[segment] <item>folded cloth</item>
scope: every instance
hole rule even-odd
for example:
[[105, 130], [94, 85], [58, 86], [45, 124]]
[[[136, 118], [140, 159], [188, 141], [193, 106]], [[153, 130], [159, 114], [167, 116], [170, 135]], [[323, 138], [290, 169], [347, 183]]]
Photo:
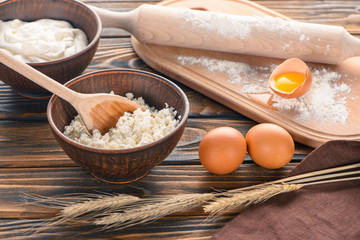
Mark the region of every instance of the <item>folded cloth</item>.
[[[293, 240], [300, 239], [304, 240], [319, 239], [332, 239], [337, 240], [360, 239], [360, 181], [348, 181], [350, 182], [332, 183], [310, 186], [288, 193], [284, 193], [270, 199], [264, 203], [259, 205], [251, 206], [243, 211], [214, 235], [212, 239], [217, 240], [224, 239], [228, 240], [239, 239], [254, 239], [259, 240], [264, 239], [268, 240], [275, 239], [289, 239]], [[345, 141], [339, 140], [328, 142], [316, 149], [305, 158], [288, 176], [297, 175], [303, 173], [360, 162], [360, 141]]]

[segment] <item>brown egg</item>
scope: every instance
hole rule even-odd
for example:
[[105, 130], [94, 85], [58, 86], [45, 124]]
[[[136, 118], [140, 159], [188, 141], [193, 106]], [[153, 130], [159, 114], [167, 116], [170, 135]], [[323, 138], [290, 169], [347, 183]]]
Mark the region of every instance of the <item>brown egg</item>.
[[292, 58], [285, 61], [276, 68], [272, 73], [269, 79], [269, 86], [274, 92], [282, 97], [287, 98], [296, 98], [301, 96], [305, 94], [309, 89], [311, 85], [312, 81], [312, 77], [311, 72], [309, 68], [302, 60], [296, 58]]
[[207, 170], [213, 173], [218, 174], [226, 174], [230, 173], [234, 171], [241, 165], [244, 160], [246, 153], [246, 143], [245, 139], [241, 133], [237, 130], [233, 128], [229, 127], [218, 127], [208, 132], [203, 138], [200, 143], [199, 148], [199, 157], [202, 164]]
[[284, 166], [290, 162], [294, 154], [295, 149], [294, 142], [290, 134], [283, 128], [275, 124], [267, 123], [262, 123], [264, 124], [259, 124], [251, 128], [246, 135], [246, 141], [247, 145], [248, 153], [253, 160], [259, 165], [265, 168], [271, 169], [275, 169], [280, 168]]

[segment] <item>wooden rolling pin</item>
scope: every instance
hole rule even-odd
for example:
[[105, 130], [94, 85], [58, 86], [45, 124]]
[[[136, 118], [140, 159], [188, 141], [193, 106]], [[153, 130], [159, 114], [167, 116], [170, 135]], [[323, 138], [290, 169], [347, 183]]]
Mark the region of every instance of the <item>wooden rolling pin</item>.
[[293, 57], [299, 58], [305, 61], [333, 64], [338, 64], [350, 57], [360, 55], [360, 40], [349, 34], [343, 27], [299, 22], [295, 21], [286, 21], [279, 18], [269, 17], [241, 16], [195, 10], [179, 7], [169, 7], [145, 4], [129, 12], [113, 12], [99, 8], [91, 7], [99, 14], [104, 27], [112, 27], [121, 28], [129, 32], [140, 42], [172, 46], [227, 52], [285, 59]]

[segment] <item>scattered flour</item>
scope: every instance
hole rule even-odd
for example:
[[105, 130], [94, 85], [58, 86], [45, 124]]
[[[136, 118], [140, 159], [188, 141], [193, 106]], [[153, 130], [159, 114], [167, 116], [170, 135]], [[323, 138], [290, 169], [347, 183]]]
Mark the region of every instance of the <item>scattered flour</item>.
[[[323, 121], [336, 122], [345, 124], [348, 118], [349, 114], [347, 107], [347, 97], [351, 90], [350, 86], [340, 81], [342, 77], [347, 77], [334, 71], [323, 68], [319, 69], [311, 69], [312, 75], [312, 85], [309, 91], [304, 95], [298, 98], [292, 99], [285, 99], [275, 94], [273, 98], [274, 104], [272, 105], [280, 111], [286, 111], [291, 110], [296, 112], [296, 117], [300, 120], [305, 120], [314, 119]], [[277, 66], [274, 64], [269, 67], [264, 67], [260, 66], [252, 67], [246, 63], [229, 61], [203, 57], [178, 56], [177, 59], [182, 65], [189, 64], [196, 64], [204, 67], [211, 72], [216, 71], [226, 73], [229, 77], [229, 84], [238, 84], [242, 86], [241, 93], [245, 94], [250, 93], [273, 93], [268, 85], [268, 79], [271, 73]], [[256, 78], [256, 83], [252, 80]]]
[[343, 75], [339, 74], [339, 73], [322, 68], [323, 69], [312, 69], [312, 85], [308, 93], [298, 98], [292, 99], [285, 99], [275, 95], [273, 99], [275, 103], [272, 105], [280, 110], [294, 110], [299, 113], [298, 119], [309, 120], [311, 118], [324, 121], [337, 122], [345, 124], [349, 115], [347, 108], [347, 96], [351, 90], [347, 84], [343, 83], [338, 83]]
[[[195, 32], [201, 30], [205, 36], [209, 39], [215, 38], [219, 43], [224, 37], [227, 41], [236, 39], [237, 43], [221, 48], [225, 51], [265, 56], [270, 57], [292, 56], [305, 58], [312, 61], [319, 61], [321, 60], [303, 54], [314, 53], [318, 55], [327, 55], [331, 54], [331, 58], [326, 58], [327, 63], [338, 63], [338, 58], [342, 58], [341, 52], [337, 51], [331, 51], [330, 46], [325, 44], [327, 40], [332, 40], [314, 37], [314, 32], [319, 33], [316, 35], [328, 35], [328, 28], [322, 28], [316, 25], [297, 21], [285, 20], [279, 17], [265, 16], [244, 16], [217, 12], [199, 11], [180, 7], [178, 9], [179, 16], [183, 21], [183, 28], [187, 30], [192, 30]], [[343, 33], [343, 27], [332, 26], [335, 35]], [[260, 45], [264, 50], [260, 53], [257, 51]], [[259, 41], [252, 41], [255, 37]], [[267, 51], [272, 48], [275, 51]]]
[[131, 148], [147, 144], [157, 140], [165, 136], [173, 130], [178, 125], [179, 120], [175, 118], [177, 113], [175, 109], [166, 104], [165, 108], [158, 110], [153, 107], [149, 107], [144, 101], [143, 98], [134, 98], [133, 94], [129, 93], [125, 96], [145, 108], [145, 111], [138, 109], [131, 113], [126, 112], [122, 117], [120, 117], [115, 127], [110, 129], [109, 132], [103, 135], [96, 129], [89, 135], [85, 127], [81, 121], [79, 115], [75, 117], [70, 124], [64, 128], [64, 135], [79, 143], [93, 147], [109, 149], [120, 149]]
[[[229, 83], [242, 85], [242, 93], [253, 93], [266, 92], [268, 91], [267, 80], [269, 76], [268, 72], [273, 70], [277, 66], [275, 65], [271, 66], [270, 68], [261, 66], [256, 67], [252, 67], [246, 63], [229, 61], [203, 57], [195, 58], [197, 57], [182, 56], [178, 56], [177, 59], [182, 65], [190, 64], [191, 65], [196, 64], [200, 65], [204, 67], [211, 72], [215, 72], [226, 73], [229, 77]], [[258, 78], [258, 84], [253, 84], [252, 79], [256, 77]], [[257, 76], [260, 75], [260, 78]]]
[[299, 38], [300, 43], [301, 42], [305, 40], [306, 38], [307, 37], [303, 34], [302, 33], [300, 37]]
[[301, 43], [304, 39], [308, 40], [310, 39], [300, 32], [299, 28], [295, 25], [293, 21], [287, 21], [278, 17], [264, 16], [266, 17], [254, 16], [247, 16], [235, 15], [217, 12], [209, 12], [192, 10], [187, 8], [179, 8], [180, 12], [180, 17], [187, 23], [186, 28], [189, 29], [189, 24], [195, 29], [201, 29], [208, 32], [210, 37], [215, 35], [227, 38], [235, 38], [241, 40], [245, 40], [251, 38], [251, 36], [262, 36], [263, 39], [267, 39], [267, 36], [271, 36], [275, 34], [279, 36], [279, 39], [283, 39], [280, 43], [283, 50], [291, 49], [294, 45], [291, 40], [284, 40], [286, 39], [299, 39]]
[[203, 29], [215, 32], [220, 35], [226, 37], [235, 37], [241, 39], [245, 39], [249, 37], [253, 31], [263, 32], [268, 33], [274, 32], [279, 33], [282, 35], [287, 35], [291, 34], [300, 35], [299, 29], [293, 27], [292, 23], [290, 21], [286, 21], [280, 18], [267, 16], [263, 17], [255, 16], [246, 16], [234, 15], [216, 12], [211, 12], [197, 11], [186, 8], [181, 8], [182, 10], [180, 14], [183, 19], [194, 27]]

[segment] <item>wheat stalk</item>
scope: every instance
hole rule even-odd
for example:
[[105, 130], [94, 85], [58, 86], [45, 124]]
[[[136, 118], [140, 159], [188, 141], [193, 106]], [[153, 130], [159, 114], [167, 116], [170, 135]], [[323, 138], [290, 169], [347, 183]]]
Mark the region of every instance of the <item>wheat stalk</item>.
[[55, 226], [62, 225], [67, 222], [70, 222], [74, 225], [91, 223], [92, 219], [101, 213], [110, 212], [135, 203], [141, 199], [131, 195], [122, 194], [112, 195], [106, 195], [84, 194], [83, 196], [79, 195], [78, 196], [66, 197], [54, 198], [56, 197], [48, 197], [36, 195], [25, 195], [29, 198], [35, 201], [34, 203], [40, 205], [43, 203], [49, 204], [57, 207], [57, 208], [61, 207], [61, 209], [57, 216], [53, 217], [50, 221], [45, 221], [43, 225], [33, 232], [37, 233], [42, 232], [50, 228]]
[[104, 230], [112, 228], [116, 229], [120, 229], [148, 222], [174, 213], [187, 211], [195, 207], [203, 206], [204, 212], [209, 213], [210, 218], [241, 207], [245, 207], [263, 202], [279, 194], [296, 190], [302, 187], [317, 184], [358, 180], [360, 179], [360, 170], [353, 170], [360, 168], [360, 163], [311, 172], [290, 177], [283, 179], [252, 186], [220, 192], [197, 194], [181, 194], [173, 196], [163, 197], [156, 197], [141, 199], [133, 196], [121, 194], [111, 196], [100, 196], [84, 199], [79, 197], [71, 198], [58, 198], [34, 196], [38, 203], [48, 201], [52, 204], [62, 207], [59, 215], [51, 220], [51, 226], [74, 220], [78, 223], [90, 223], [99, 226], [103, 226]]
[[112, 196], [101, 196], [96, 199], [92, 199], [81, 202], [71, 205], [65, 207], [61, 209], [60, 216], [63, 218], [69, 218], [69, 219], [78, 217], [86, 214], [92, 212], [111, 211], [115, 210], [126, 205], [131, 204], [140, 200], [140, 198], [130, 195], [119, 194]]
[[303, 186], [300, 184], [275, 184], [273, 185], [269, 185], [254, 189], [236, 193], [230, 193], [228, 192], [224, 194], [223, 193], [224, 197], [219, 197], [205, 205], [203, 208], [205, 213], [209, 213], [210, 218], [224, 214], [226, 212], [242, 207], [246, 207], [255, 204], [261, 203], [279, 194], [288, 192], [296, 190]]
[[123, 194], [117, 194], [113, 195], [105, 194], [86, 194], [74, 196], [62, 197], [48, 197], [32, 194], [24, 194], [27, 198], [33, 200], [32, 204], [43, 205], [51, 205], [56, 208], [60, 208], [57, 218], [67, 219], [71, 219], [79, 217], [87, 214], [94, 213], [99, 214], [100, 212], [104, 212], [113, 211], [127, 205], [132, 204], [140, 200], [140, 198], [131, 195]]
[[172, 196], [165, 198], [155, 198], [146, 204], [142, 206], [128, 209], [123, 212], [119, 213], [112, 213], [99, 219], [95, 220], [95, 225], [104, 225], [104, 229], [110, 228], [114, 228], [119, 229], [155, 220], [161, 217], [177, 212], [183, 212], [202, 205], [205, 202], [215, 197], [214, 194], [207, 193], [205, 194], [183, 194]]

